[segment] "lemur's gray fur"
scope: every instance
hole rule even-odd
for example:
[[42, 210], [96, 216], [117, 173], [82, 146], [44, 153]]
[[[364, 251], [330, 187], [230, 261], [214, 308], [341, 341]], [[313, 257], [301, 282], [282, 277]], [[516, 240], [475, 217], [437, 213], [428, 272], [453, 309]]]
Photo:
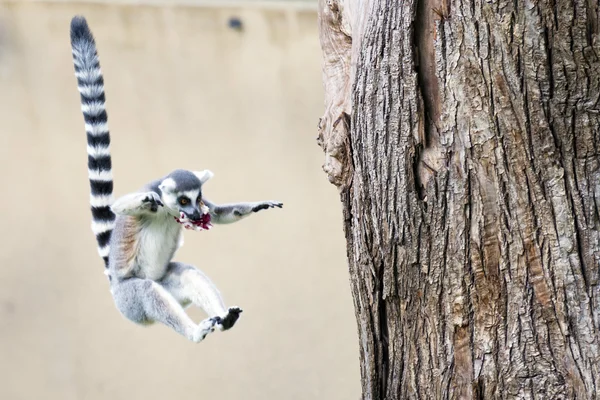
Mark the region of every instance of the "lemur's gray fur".
[[[274, 201], [217, 205], [203, 197], [203, 184], [212, 177], [212, 172], [206, 170], [197, 172], [178, 170], [145, 186], [138, 192], [127, 195], [113, 202], [112, 194], [113, 190], [112, 168], [109, 146], [110, 142], [105, 105], [104, 84], [94, 39], [85, 19], [77, 15], [71, 22], [71, 43], [88, 142], [88, 168], [91, 190], [92, 229], [98, 241], [98, 252], [104, 260], [112, 294], [118, 310], [127, 318], [136, 323], [149, 324], [158, 320], [194, 342], [199, 342], [214, 329], [227, 330], [235, 324], [242, 310], [237, 307], [226, 308], [218, 290], [208, 277], [193, 266], [172, 261], [173, 254], [182, 243], [182, 229], [176, 217], [183, 216], [204, 229], [210, 229], [204, 210], [208, 207], [211, 223], [222, 224], [236, 222], [254, 212], [273, 207], [282, 207], [282, 203]], [[189, 303], [200, 307], [210, 316], [197, 325], [183, 310]]]

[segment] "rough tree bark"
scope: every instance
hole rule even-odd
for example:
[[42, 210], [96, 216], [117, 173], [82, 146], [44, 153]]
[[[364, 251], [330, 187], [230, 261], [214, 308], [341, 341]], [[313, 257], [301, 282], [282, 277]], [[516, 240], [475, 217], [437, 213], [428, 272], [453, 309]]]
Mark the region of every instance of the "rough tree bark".
[[341, 194], [351, 284], [358, 325], [363, 399], [530, 398], [545, 399], [600, 398], [600, 235], [600, 73], [597, 0], [403, 0], [319, 0], [320, 35], [324, 59], [325, 112], [319, 123], [319, 142], [326, 154], [324, 169]]

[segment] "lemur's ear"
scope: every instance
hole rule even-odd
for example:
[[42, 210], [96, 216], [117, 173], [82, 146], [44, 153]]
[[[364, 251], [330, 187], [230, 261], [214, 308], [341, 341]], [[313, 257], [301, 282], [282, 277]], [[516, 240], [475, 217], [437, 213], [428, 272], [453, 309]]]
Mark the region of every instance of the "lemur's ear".
[[169, 193], [173, 191], [176, 187], [176, 185], [175, 181], [171, 178], [167, 178], [161, 182], [159, 186], [159, 189], [164, 193]]
[[207, 181], [214, 176], [213, 172], [209, 170], [205, 170], [201, 171], [195, 171], [193, 172], [196, 176], [201, 182], [203, 184]]

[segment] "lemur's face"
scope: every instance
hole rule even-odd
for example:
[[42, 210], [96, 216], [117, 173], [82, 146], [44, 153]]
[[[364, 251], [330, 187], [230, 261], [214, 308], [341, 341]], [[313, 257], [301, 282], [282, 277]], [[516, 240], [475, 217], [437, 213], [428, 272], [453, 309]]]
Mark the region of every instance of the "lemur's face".
[[207, 208], [202, 201], [202, 184], [212, 177], [212, 172], [207, 170], [196, 172], [181, 170], [176, 170], [165, 178], [159, 186], [161, 193], [161, 197], [165, 206], [174, 212], [176, 221], [183, 224], [187, 227], [189, 224], [204, 229], [210, 229], [210, 216]]

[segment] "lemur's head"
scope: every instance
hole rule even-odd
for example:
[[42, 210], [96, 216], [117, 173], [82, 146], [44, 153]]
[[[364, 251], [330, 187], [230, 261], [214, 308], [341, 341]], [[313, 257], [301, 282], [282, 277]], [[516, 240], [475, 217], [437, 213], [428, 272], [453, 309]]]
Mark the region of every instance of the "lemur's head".
[[202, 200], [202, 185], [213, 176], [212, 172], [208, 170], [198, 171], [176, 170], [171, 173], [159, 184], [159, 188], [164, 205], [178, 215], [175, 219], [186, 226], [190, 224], [203, 229], [210, 229], [210, 216], [207, 209]]

